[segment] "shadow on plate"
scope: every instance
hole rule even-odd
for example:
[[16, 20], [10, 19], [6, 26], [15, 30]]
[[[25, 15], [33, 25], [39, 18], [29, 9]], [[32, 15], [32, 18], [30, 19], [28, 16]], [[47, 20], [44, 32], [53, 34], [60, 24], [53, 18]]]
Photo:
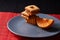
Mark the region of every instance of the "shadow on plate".
[[55, 24], [53, 25], [49, 28], [47, 29], [43, 29], [49, 32], [59, 32], [60, 31], [60, 27], [59, 26], [60, 24]]
[[48, 29], [43, 29], [49, 32], [55, 32], [59, 31], [59, 29], [52, 27]]

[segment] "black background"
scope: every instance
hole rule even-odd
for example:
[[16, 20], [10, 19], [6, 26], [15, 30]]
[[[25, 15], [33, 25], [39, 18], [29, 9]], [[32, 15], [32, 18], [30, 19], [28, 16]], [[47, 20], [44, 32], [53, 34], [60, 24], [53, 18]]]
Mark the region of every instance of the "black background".
[[58, 0], [0, 0], [0, 11], [6, 12], [4, 11], [13, 12], [19, 12], [23, 11], [25, 6], [33, 4], [38, 6], [41, 10], [40, 12], [43, 13], [60, 13], [60, 1]]

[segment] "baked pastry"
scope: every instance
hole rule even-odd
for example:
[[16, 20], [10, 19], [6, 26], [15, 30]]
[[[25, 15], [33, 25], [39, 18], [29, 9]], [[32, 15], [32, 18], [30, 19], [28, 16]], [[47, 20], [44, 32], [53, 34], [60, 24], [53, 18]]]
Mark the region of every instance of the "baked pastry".
[[28, 12], [24, 11], [20, 13], [22, 14], [20, 15], [29, 16], [27, 17], [31, 16], [31, 13], [26, 13]]
[[25, 19], [29, 19], [29, 17], [24, 15], [20, 15]]
[[25, 11], [29, 13], [30, 11], [31, 15], [33, 15], [39, 13], [40, 9], [35, 5], [30, 5], [25, 7]]
[[30, 15], [30, 18], [26, 20], [26, 22], [31, 24], [36, 25], [36, 20], [35, 16], [36, 18], [35, 14], [34, 16], [31, 17]]
[[36, 15], [33, 15], [29, 16], [25, 14], [27, 13], [22, 13], [21, 15], [25, 20], [26, 22], [31, 24], [36, 25], [36, 17], [35, 19]]
[[38, 18], [36, 19], [37, 25], [41, 28], [49, 28], [54, 22], [54, 20], [52, 19], [42, 18]]

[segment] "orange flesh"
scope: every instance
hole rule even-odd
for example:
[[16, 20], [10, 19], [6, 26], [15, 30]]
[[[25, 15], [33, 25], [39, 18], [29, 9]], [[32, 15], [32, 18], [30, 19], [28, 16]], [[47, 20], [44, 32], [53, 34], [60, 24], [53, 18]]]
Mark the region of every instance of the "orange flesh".
[[42, 28], [46, 28], [52, 25], [54, 21], [52, 20], [54, 19], [50, 19], [42, 18], [40, 20], [40, 17], [37, 21], [37, 25]]

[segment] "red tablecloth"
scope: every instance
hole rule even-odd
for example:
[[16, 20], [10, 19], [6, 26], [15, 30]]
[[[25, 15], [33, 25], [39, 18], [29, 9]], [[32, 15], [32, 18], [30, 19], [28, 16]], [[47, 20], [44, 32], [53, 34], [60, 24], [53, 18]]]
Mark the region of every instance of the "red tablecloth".
[[[27, 38], [19, 36], [16, 35], [10, 32], [7, 28], [7, 23], [12, 17], [20, 15], [19, 13], [7, 12], [0, 12], [0, 40], [42, 40], [43, 38], [36, 38], [38, 39], [32, 38]], [[54, 40], [56, 37], [56, 40], [60, 40], [60, 34], [52, 37], [46, 38], [43, 39], [45, 39], [50, 40], [48, 39]], [[51, 15], [59, 19], [60, 19], [60, 14], [49, 14]]]

